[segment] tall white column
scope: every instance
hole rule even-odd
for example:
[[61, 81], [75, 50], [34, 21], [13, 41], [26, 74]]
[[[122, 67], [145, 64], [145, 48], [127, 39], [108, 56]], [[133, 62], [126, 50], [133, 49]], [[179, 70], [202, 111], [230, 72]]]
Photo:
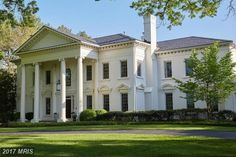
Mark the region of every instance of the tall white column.
[[65, 61], [63, 58], [61, 61], [61, 111], [59, 121], [64, 122], [66, 121], [66, 66]]
[[53, 110], [53, 117], [55, 112], [56, 113], [57, 113], [56, 98], [56, 85], [57, 81], [56, 74], [56, 68], [54, 65], [53, 69], [52, 80], [52, 96]]
[[25, 95], [26, 91], [25, 93], [26, 90], [25, 81], [26, 83], [25, 78], [25, 65], [22, 65], [21, 70], [22, 68], [21, 77], [21, 102], [20, 106], [21, 104], [20, 109], [20, 118], [21, 122], [25, 122], [25, 97], [26, 93]]
[[98, 81], [99, 77], [98, 74], [99, 76], [98, 68], [99, 70], [98, 65], [98, 60], [96, 60], [95, 63], [95, 73], [94, 77], [95, 75], [94, 79], [95, 83], [94, 81], [94, 108], [97, 109], [98, 109], [98, 90], [97, 92], [98, 86]]
[[39, 76], [40, 78], [39, 71], [40, 71], [39, 68], [39, 64], [37, 63], [35, 63], [35, 78], [34, 93], [34, 120], [33, 118], [32, 122], [37, 122], [35, 123], [39, 122], [39, 97], [40, 91], [39, 93], [40, 89], [40, 88], [39, 84], [40, 80]]
[[79, 115], [83, 110], [83, 68], [82, 59], [83, 61], [82, 57], [78, 57], [77, 60], [77, 106], [78, 104], [77, 109], [77, 114]]

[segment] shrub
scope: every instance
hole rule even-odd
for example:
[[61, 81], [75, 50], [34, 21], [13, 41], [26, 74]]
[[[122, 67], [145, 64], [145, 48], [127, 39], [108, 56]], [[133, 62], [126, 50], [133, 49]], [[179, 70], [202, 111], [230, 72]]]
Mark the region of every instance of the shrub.
[[20, 112], [17, 112], [10, 114], [9, 120], [12, 121], [18, 121], [16, 120], [20, 119]]
[[151, 111], [131, 112], [124, 112], [126, 113], [120, 112], [111, 112], [105, 113], [101, 115], [97, 115], [96, 120], [105, 121], [117, 121], [136, 122], [163, 121], [183, 120], [196, 120], [207, 119], [207, 110], [203, 109], [182, 109], [180, 110], [169, 110]]
[[83, 121], [90, 121], [95, 119], [96, 115], [96, 114], [95, 110], [89, 109], [85, 110], [80, 113], [80, 120]]
[[29, 112], [25, 114], [25, 118], [29, 121], [31, 121], [33, 118], [33, 112]]
[[235, 113], [231, 111], [227, 110], [222, 110], [224, 111], [219, 111], [217, 117], [218, 120], [222, 120], [231, 121], [234, 119], [234, 115]]
[[107, 113], [108, 112], [104, 109], [99, 109], [101, 110], [95, 110], [97, 116], [100, 115]]

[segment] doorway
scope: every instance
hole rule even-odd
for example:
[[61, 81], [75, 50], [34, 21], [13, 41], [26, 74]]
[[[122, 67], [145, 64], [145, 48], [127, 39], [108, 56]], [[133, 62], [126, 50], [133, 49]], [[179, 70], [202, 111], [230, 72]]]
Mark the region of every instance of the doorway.
[[66, 118], [71, 118], [71, 102], [72, 104], [71, 96], [67, 96], [66, 99]]

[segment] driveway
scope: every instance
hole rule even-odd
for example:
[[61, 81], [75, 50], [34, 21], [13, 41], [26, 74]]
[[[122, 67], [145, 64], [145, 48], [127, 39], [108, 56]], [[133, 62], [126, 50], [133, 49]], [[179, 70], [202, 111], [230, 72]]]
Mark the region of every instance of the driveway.
[[236, 132], [218, 131], [205, 131], [201, 130], [195, 131], [189, 131], [171, 130], [91, 130], [89, 131], [42, 131], [24, 132], [16, 132], [0, 133], [0, 135], [21, 135], [40, 134], [147, 134], [164, 135], [168, 135], [187, 136], [196, 136], [215, 137], [225, 139], [236, 139]]

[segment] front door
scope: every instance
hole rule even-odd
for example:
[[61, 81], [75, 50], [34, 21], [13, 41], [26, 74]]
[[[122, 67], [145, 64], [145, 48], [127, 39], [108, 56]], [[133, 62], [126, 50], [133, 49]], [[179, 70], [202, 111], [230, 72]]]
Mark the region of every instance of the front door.
[[66, 97], [66, 118], [71, 118], [71, 97]]

